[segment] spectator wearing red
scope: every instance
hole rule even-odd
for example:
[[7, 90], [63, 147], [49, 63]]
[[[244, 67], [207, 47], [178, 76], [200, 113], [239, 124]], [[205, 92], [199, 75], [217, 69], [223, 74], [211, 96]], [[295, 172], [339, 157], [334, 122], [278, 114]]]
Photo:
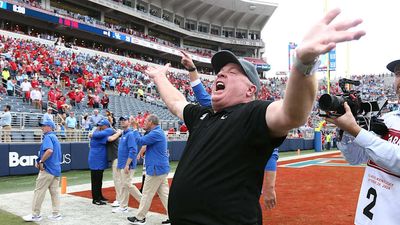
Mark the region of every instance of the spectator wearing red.
[[95, 90], [95, 82], [94, 84], [93, 80], [89, 79], [86, 84], [86, 87], [87, 89], [92, 91], [93, 93]]
[[33, 70], [31, 65], [29, 63], [25, 68], [25, 70], [26, 74], [30, 77], [33, 73]]
[[63, 96], [62, 91], [61, 92], [60, 88], [57, 87], [55, 90], [55, 97], [57, 101], [61, 96]]
[[175, 128], [174, 129], [173, 127], [168, 130], [168, 135], [172, 135], [176, 133]]
[[136, 122], [138, 123], [139, 127], [143, 128], [145, 119], [143, 115], [140, 113], [142, 112], [138, 112], [138, 114], [135, 119]]
[[59, 113], [66, 113], [68, 111], [69, 107], [69, 106], [70, 105], [66, 104], [66, 100], [64, 96], [61, 96], [57, 101], [57, 109]]
[[31, 84], [32, 88], [36, 88], [39, 87], [39, 81], [35, 78], [37, 77], [33, 77], [32, 81], [31, 79]]
[[12, 60], [9, 61], [10, 69], [10, 75], [13, 77], [17, 76], [16, 75], [17, 68], [17, 64]]
[[87, 105], [89, 108], [93, 108], [94, 104], [94, 102], [93, 95], [91, 90], [88, 90], [88, 92], [87, 99], [88, 97]]
[[85, 86], [85, 78], [84, 80], [83, 76], [81, 76], [77, 78], [76, 83], [79, 85]]
[[70, 100], [70, 104], [71, 106], [75, 106], [75, 100], [76, 96], [74, 88], [70, 88], [70, 90], [67, 94], [67, 96], [68, 96]]
[[67, 75], [65, 75], [63, 79], [64, 79], [64, 82], [66, 87], [70, 87], [71, 85], [71, 81], [69, 76]]
[[75, 102], [77, 109], [81, 109], [81, 105], [82, 107], [81, 103], [85, 96], [84, 92], [78, 89], [75, 89]]
[[50, 78], [47, 78], [45, 82], [44, 80], [44, 86], [49, 87], [50, 87], [54, 84], [53, 83]]
[[183, 123], [180, 127], [180, 129], [179, 129], [181, 133], [186, 133], [188, 130], [187, 126]]
[[50, 101], [50, 105], [51, 103], [56, 104], [56, 100], [57, 100], [56, 98], [55, 91], [53, 87], [51, 87], [49, 91], [47, 96], [48, 98], [49, 103]]
[[108, 109], [109, 99], [108, 94], [104, 94], [101, 100], [101, 103], [103, 107], [103, 109]]
[[147, 110], [146, 110], [143, 116], [145, 121], [146, 118], [147, 120], [147, 118], [150, 114], [151, 113]]

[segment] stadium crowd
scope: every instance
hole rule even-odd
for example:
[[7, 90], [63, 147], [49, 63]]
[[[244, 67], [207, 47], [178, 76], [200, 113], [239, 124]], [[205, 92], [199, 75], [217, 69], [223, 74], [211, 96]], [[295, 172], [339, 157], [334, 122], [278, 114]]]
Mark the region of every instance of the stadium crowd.
[[[121, 23], [117, 24], [106, 22], [101, 21], [93, 17], [87, 15], [83, 15], [70, 11], [53, 7], [53, 12], [56, 14], [66, 16], [78, 20], [78, 21], [97, 26], [102, 26], [112, 31], [116, 31], [144, 39], [148, 41], [160, 44], [169, 47], [176, 48], [182, 50], [188, 51], [199, 56], [211, 58], [212, 54], [216, 52], [209, 49], [202, 48], [189, 46], [180, 48], [179, 42], [173, 42], [149, 35], [144, 33], [139, 30], [133, 25], [125, 24]], [[44, 10], [40, 5], [39, 1], [33, 0], [12, 0], [12, 2], [27, 5]]]
[[[3, 85], [0, 90], [3, 93], [14, 94], [23, 96], [23, 101], [32, 101], [39, 110], [43, 105], [47, 105], [62, 113], [67, 113], [71, 110], [78, 109], [82, 107], [107, 109], [109, 102], [108, 96], [104, 91], [110, 91], [114, 94], [133, 96], [144, 101], [150, 102], [159, 101], [160, 97], [154, 85], [144, 74], [147, 66], [139, 63], [133, 64], [127, 60], [120, 61], [97, 55], [91, 55], [73, 50], [62, 50], [54, 46], [44, 45], [37, 42], [10, 38], [2, 36], [0, 41], [2, 42], [0, 63]], [[361, 85], [355, 88], [361, 92], [362, 99], [380, 99], [385, 96], [395, 96], [392, 88], [386, 90], [383, 77], [390, 77], [389, 73], [380, 75], [364, 75], [352, 76], [352, 79], [361, 80]], [[258, 97], [263, 100], [280, 100], [284, 95], [284, 89], [288, 77], [273, 77], [262, 80], [261, 90]], [[171, 83], [181, 91], [189, 101], [194, 102], [195, 98], [188, 79], [186, 73], [169, 72], [168, 76]], [[341, 94], [337, 81], [332, 81], [330, 89], [331, 94]], [[323, 78], [320, 82], [319, 96], [327, 92], [327, 82]], [[207, 92], [211, 92], [212, 80], [202, 79]], [[313, 127], [321, 120], [317, 117], [310, 120], [309, 126]], [[41, 104], [47, 98], [47, 103]], [[313, 111], [317, 111], [316, 105]], [[83, 101], [86, 105], [82, 106]]]

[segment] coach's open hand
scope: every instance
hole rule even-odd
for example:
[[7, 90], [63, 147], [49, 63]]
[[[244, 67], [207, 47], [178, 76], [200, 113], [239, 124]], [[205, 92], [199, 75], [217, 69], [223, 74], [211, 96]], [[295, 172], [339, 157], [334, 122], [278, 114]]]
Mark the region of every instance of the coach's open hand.
[[145, 70], [145, 74], [146, 74], [152, 79], [156, 79], [161, 76], [166, 76], [167, 72], [170, 67], [170, 65], [172, 64], [168, 63], [167, 64], [163, 66], [153, 67], [149, 67]]
[[365, 31], [360, 30], [356, 31], [350, 31], [348, 30], [362, 23], [362, 20], [360, 19], [342, 21], [335, 23], [331, 23], [340, 13], [340, 9], [333, 9], [326, 14], [323, 19], [313, 26], [309, 32], [305, 36], [303, 40], [299, 46], [296, 50], [297, 57], [301, 62], [305, 64], [309, 64], [313, 62], [319, 55], [326, 53], [335, 48], [337, 43], [348, 41], [357, 40], [366, 34]]

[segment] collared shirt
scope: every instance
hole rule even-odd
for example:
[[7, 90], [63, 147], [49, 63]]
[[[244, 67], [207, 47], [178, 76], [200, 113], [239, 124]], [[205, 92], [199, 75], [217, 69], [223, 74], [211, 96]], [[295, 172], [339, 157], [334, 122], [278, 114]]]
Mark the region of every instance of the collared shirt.
[[90, 149], [88, 158], [89, 168], [92, 170], [103, 170], [107, 168], [108, 166], [107, 153], [106, 146], [108, 139], [109, 136], [113, 135], [114, 131], [112, 128], [105, 128], [107, 129], [101, 131], [99, 130], [94, 131], [90, 140]]
[[[205, 90], [204, 86], [200, 80], [201, 79], [198, 79], [192, 82], [191, 81], [191, 86], [194, 92], [194, 95], [201, 106], [207, 107], [211, 107], [212, 106], [211, 101], [211, 97], [209, 93]], [[278, 158], [279, 160], [279, 155], [278, 148], [275, 148], [265, 167], [265, 171], [276, 171], [277, 163]]]
[[164, 132], [159, 125], [150, 130], [145, 136], [138, 138], [138, 142], [139, 146], [146, 145], [146, 152], [145, 157], [146, 165], [145, 163], [146, 169], [146, 174], [152, 176], [157, 176], [169, 173], [170, 169], [169, 162], [169, 156], [167, 148], [167, 140], [166, 136]]
[[124, 130], [122, 135], [119, 140], [118, 151], [118, 164], [116, 168], [121, 169], [125, 168], [128, 158], [132, 159], [132, 163], [130, 164], [129, 168], [132, 169], [136, 168], [137, 162], [136, 155], [137, 157], [138, 149], [138, 145], [137, 140], [140, 136], [139, 132], [137, 130], [133, 131], [132, 129], [126, 129], [128, 130]]
[[21, 85], [22, 91], [25, 92], [30, 91], [31, 87], [32, 87], [30, 82], [22, 82]]
[[65, 120], [67, 128], [76, 128], [77, 124], [77, 120], [76, 117], [72, 117], [68, 116], [66, 119], [66, 122]]
[[61, 174], [61, 163], [62, 157], [61, 146], [59, 142], [57, 137], [54, 132], [48, 132], [44, 134], [42, 144], [40, 148], [39, 155], [37, 161], [40, 161], [45, 152], [49, 149], [53, 151], [49, 158], [47, 158], [44, 162], [44, 167], [45, 171], [54, 176], [59, 177]]
[[212, 109], [191, 104], [187, 105], [184, 109], [184, 121], [188, 128], [190, 135], [174, 177], [174, 181], [171, 187], [169, 195], [169, 216], [174, 223], [219, 224], [257, 224], [261, 212], [260, 208], [259, 199], [262, 187], [265, 166], [273, 151], [277, 147], [284, 141], [285, 137], [277, 138], [270, 138], [265, 116], [267, 108], [271, 102], [257, 101], [258, 100], [243, 104], [239, 104], [214, 113]]
[[391, 143], [363, 129], [362, 129], [355, 139], [354, 137], [346, 133], [345, 133], [342, 139], [338, 144], [338, 148], [343, 154], [345, 158], [350, 164], [355, 165], [359, 164], [366, 163], [370, 160], [379, 165], [400, 176], [400, 148], [398, 144]]
[[4, 113], [0, 115], [0, 125], [3, 126], [11, 125], [11, 121], [12, 119], [11, 114], [8, 110], [8, 112], [4, 112]]

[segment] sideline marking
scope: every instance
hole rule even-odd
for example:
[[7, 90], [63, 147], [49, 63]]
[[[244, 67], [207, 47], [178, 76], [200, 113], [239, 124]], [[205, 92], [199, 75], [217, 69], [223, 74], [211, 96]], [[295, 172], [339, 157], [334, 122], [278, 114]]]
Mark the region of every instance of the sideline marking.
[[[307, 160], [299, 162], [292, 163], [281, 165], [277, 166], [279, 167], [294, 168], [302, 168], [312, 166], [327, 166], [346, 167], [365, 167], [365, 165], [351, 165], [345, 161], [343, 157], [334, 157], [330, 158], [322, 158]], [[339, 161], [344, 161], [342, 162], [337, 162]]]

